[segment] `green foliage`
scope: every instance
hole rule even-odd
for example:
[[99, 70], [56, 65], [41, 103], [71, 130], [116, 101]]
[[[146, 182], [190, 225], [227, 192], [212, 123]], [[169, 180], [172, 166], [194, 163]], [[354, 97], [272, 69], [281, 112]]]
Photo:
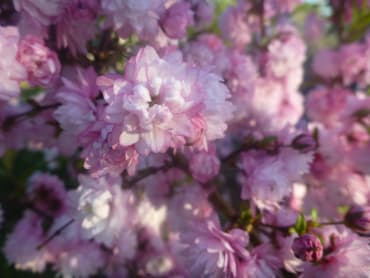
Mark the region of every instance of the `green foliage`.
[[306, 232], [307, 228], [307, 223], [305, 217], [303, 213], [299, 214], [298, 216], [294, 227], [294, 231], [300, 235], [304, 234]]
[[235, 1], [237, 0], [214, 0], [216, 8], [216, 14], [219, 15], [229, 6], [237, 2]]
[[44, 89], [38, 86], [34, 87], [29, 86], [29, 85], [30, 84], [22, 82], [24, 83], [21, 83], [21, 99], [25, 101], [32, 99], [34, 97], [35, 97], [45, 91], [44, 90]]
[[368, 3], [363, 3], [362, 6], [354, 3], [353, 8], [352, 21], [346, 26], [345, 27], [345, 31], [346, 35], [345, 37], [348, 42], [356, 41], [364, 37], [365, 33], [369, 31], [370, 21], [370, 9], [367, 4]]
[[317, 222], [318, 220], [318, 210], [315, 208], [314, 207], [311, 211], [311, 219], [313, 222]]

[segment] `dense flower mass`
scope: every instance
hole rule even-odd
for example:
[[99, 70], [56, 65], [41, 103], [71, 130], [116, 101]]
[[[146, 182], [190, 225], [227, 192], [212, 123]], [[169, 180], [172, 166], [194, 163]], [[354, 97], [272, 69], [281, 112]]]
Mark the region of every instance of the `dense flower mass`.
[[314, 277], [321, 278], [370, 278], [370, 30], [369, 25], [370, 1], [242, 0], [1, 0], [0, 5], [0, 212], [0, 277], [71, 277], [234, 278]]
[[164, 153], [170, 148], [176, 149], [188, 146], [206, 150], [208, 142], [223, 137], [227, 126], [227, 122], [232, 117], [233, 107], [227, 100], [229, 96], [228, 90], [222, 83], [218, 76], [188, 65], [182, 62], [180, 53], [170, 53], [161, 59], [153, 48], [147, 47], [140, 50], [138, 54], [128, 62], [124, 76], [110, 75], [99, 77], [97, 83], [103, 92], [104, 98], [108, 104], [104, 112], [105, 121], [110, 127], [108, 133], [103, 135], [109, 140], [110, 148], [121, 148], [124, 156], [129, 159], [136, 154], [147, 155], [152, 152], [157, 153]]

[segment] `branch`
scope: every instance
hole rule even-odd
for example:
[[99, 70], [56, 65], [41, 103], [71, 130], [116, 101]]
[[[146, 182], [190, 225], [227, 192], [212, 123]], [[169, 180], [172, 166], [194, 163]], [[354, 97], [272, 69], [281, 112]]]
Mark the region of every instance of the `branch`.
[[76, 220], [72, 219], [71, 219], [59, 228], [44, 241], [37, 246], [36, 249], [39, 250], [40, 250], [45, 246], [52, 240], [59, 235], [69, 226]]
[[2, 126], [3, 130], [7, 131], [8, 130], [19, 120], [22, 120], [22, 118], [31, 117], [32, 117], [46, 110], [55, 108], [59, 106], [61, 104], [57, 103], [53, 103], [55, 104], [52, 104], [44, 106], [37, 106], [33, 109], [19, 114], [7, 117], [4, 121]]

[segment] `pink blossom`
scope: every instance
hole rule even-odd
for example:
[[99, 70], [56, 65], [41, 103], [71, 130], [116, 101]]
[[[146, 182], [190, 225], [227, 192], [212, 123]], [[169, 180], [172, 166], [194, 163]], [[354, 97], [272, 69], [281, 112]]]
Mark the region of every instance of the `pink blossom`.
[[186, 186], [177, 190], [175, 195], [169, 202], [169, 207], [168, 222], [173, 231], [177, 231], [180, 232], [187, 229], [192, 223], [196, 223], [209, 221], [217, 221], [218, 216], [208, 199], [209, 194], [206, 190], [199, 186]]
[[348, 277], [367, 277], [370, 272], [369, 259], [370, 261], [370, 249], [368, 239], [360, 237], [346, 229], [327, 228], [319, 231], [320, 235], [324, 238], [325, 246], [327, 252], [319, 263], [315, 264], [306, 263], [303, 267], [303, 277], [339, 277], [343, 278]]
[[56, 53], [52, 51], [44, 45], [43, 39], [30, 35], [27, 36], [20, 42], [17, 55], [17, 60], [23, 65], [27, 72], [27, 79], [31, 85], [36, 86], [47, 86], [52, 85], [56, 81], [59, 76], [61, 66]]
[[228, 68], [229, 64], [229, 60], [225, 46], [220, 38], [214, 35], [210, 34], [203, 34], [198, 37], [196, 41], [193, 41], [184, 46], [183, 50], [185, 59], [188, 63], [192, 63], [202, 68], [207, 69], [218, 74], [222, 75], [224, 71]]
[[328, 49], [324, 49], [317, 53], [314, 58], [312, 65], [313, 70], [316, 74], [325, 79], [329, 79], [337, 77], [339, 75], [340, 67], [340, 62], [338, 53], [334, 51]]
[[275, 276], [282, 264], [281, 259], [277, 254], [272, 245], [267, 243], [259, 245], [251, 250], [250, 255], [251, 256], [249, 261], [247, 264], [243, 265], [242, 272], [243, 273], [241, 277], [254, 277], [258, 278], [273, 277]]
[[208, 181], [217, 175], [219, 171], [220, 167], [220, 161], [217, 157], [214, 151], [212, 152], [207, 152], [203, 151], [198, 153], [192, 154], [191, 158], [189, 162], [192, 175], [197, 181], [204, 183]]
[[287, 24], [283, 24], [278, 26], [277, 34], [276, 38], [269, 43], [266, 55], [266, 72], [269, 77], [282, 80], [286, 88], [289, 92], [296, 91], [303, 79], [303, 73], [302, 66], [305, 60], [306, 47], [300, 36], [298, 35], [298, 31], [292, 26]]
[[149, 199], [144, 197], [140, 202], [137, 207], [137, 214], [136, 225], [141, 229], [145, 229], [145, 232], [151, 236], [151, 237], [155, 236], [156, 237], [161, 237], [163, 230], [163, 226], [166, 221], [168, 213], [167, 208], [164, 204], [153, 204]]
[[366, 61], [364, 58], [365, 50], [365, 46], [359, 43], [353, 43], [341, 46], [340, 50], [338, 55], [341, 57], [340, 62], [340, 72], [342, 76], [343, 82], [345, 85], [349, 85], [353, 82], [356, 82], [360, 76], [362, 72], [366, 67]]
[[[136, 185], [142, 187], [149, 199], [154, 203], [159, 205], [171, 195], [171, 191], [174, 185], [180, 183], [185, 182], [186, 178], [186, 174], [181, 170], [177, 168], [172, 168], [166, 171], [161, 171], [142, 180]], [[150, 155], [148, 158], [152, 157], [154, 155]], [[159, 156], [155, 156], [157, 161], [158, 157]]]
[[182, 237], [182, 241], [184, 245], [183, 253], [186, 267], [191, 277], [232, 277], [230, 278], [244, 277], [242, 266], [249, 260], [250, 256], [248, 252], [245, 248], [249, 240], [247, 233], [239, 229], [234, 229], [227, 233], [222, 231], [217, 222], [209, 221], [205, 223], [194, 223], [194, 227], [189, 231], [183, 232]]
[[79, 176], [80, 184], [77, 193], [79, 197], [78, 204], [78, 209], [77, 216], [80, 220], [84, 239], [93, 239], [100, 243], [104, 243], [106, 246], [113, 247], [120, 237], [124, 230], [129, 230], [132, 223], [133, 216], [130, 212], [133, 206], [134, 198], [130, 192], [122, 191], [120, 186], [121, 180], [116, 178], [102, 177], [98, 179], [94, 179], [88, 176]]
[[200, 29], [205, 27], [212, 23], [215, 13], [215, 6], [213, 2], [206, 0], [191, 0], [192, 7], [194, 14], [195, 27]]
[[34, 213], [29, 211], [26, 211], [23, 217], [16, 225], [14, 230], [7, 238], [3, 250], [8, 261], [14, 264], [16, 269], [27, 270], [34, 272], [43, 272], [47, 264], [53, 261], [53, 257], [49, 250], [46, 247], [38, 251], [37, 246], [45, 240], [45, 235], [43, 230], [41, 218]]
[[[247, 119], [246, 123], [255, 128], [256, 126], [265, 130], [269, 130], [273, 124], [281, 127], [279, 122], [270, 123], [269, 118], [274, 117], [278, 114], [284, 96], [284, 92], [281, 84], [271, 79], [261, 78], [256, 78], [252, 84], [244, 83], [243, 79], [236, 81], [235, 85], [239, 87], [234, 99], [233, 101], [237, 107], [237, 119]], [[230, 84], [233, 84], [234, 80], [231, 80]], [[244, 109], [247, 104], [248, 109]], [[253, 80], [253, 76], [249, 77]], [[243, 78], [241, 76], [237, 78]], [[242, 72], [237, 73], [241, 74]], [[251, 70], [253, 70], [252, 66]]]
[[48, 25], [54, 22], [57, 17], [62, 13], [65, 6], [68, 2], [68, 0], [55, 0], [51, 1], [47, 0], [15, 0], [13, 1], [15, 8], [19, 11], [23, 11], [30, 15], [34, 19], [38, 21], [44, 25]]
[[56, 98], [61, 104], [54, 112], [54, 116], [63, 130], [61, 137], [67, 140], [68, 144], [64, 141], [62, 141], [61, 150], [68, 153], [74, 150], [80, 142], [78, 136], [92, 124], [96, 119], [96, 112], [97, 108], [95, 107], [94, 100], [98, 94], [98, 89], [96, 85], [96, 80], [97, 76], [95, 72], [92, 68], [84, 69], [78, 67], [76, 68], [67, 68], [64, 70], [62, 79], [63, 85], [56, 92]]
[[219, 24], [223, 37], [228, 40], [232, 42], [236, 47], [241, 48], [250, 42], [252, 38], [252, 33], [254, 29], [254, 24], [257, 19], [251, 16], [249, 17], [247, 13], [250, 8], [250, 4], [244, 1], [238, 1], [237, 5], [228, 7], [220, 17], [219, 20]]
[[159, 22], [160, 16], [164, 11], [164, 0], [154, 0], [150, 1], [144, 0], [130, 0], [126, 1], [114, 0], [102, 0], [101, 5], [102, 10], [106, 14], [109, 21], [122, 37], [127, 37], [134, 33], [143, 39], [149, 40], [156, 36], [159, 31]]
[[170, 6], [166, 11], [165, 15], [161, 19], [161, 24], [167, 36], [171, 38], [178, 39], [185, 37], [187, 29], [193, 22], [193, 14], [190, 8], [190, 4], [188, 2], [184, 2], [180, 1]]
[[40, 173], [36, 173], [29, 179], [29, 188], [28, 188], [30, 200], [35, 207], [36, 208], [46, 214], [52, 216], [57, 216], [64, 212], [66, 208], [66, 193], [63, 182], [57, 177], [52, 175]]
[[123, 147], [112, 144], [110, 137], [113, 127], [110, 123], [108, 126], [104, 119], [104, 112], [105, 106], [98, 104], [96, 111], [96, 121], [91, 123], [86, 130], [83, 131], [79, 137], [84, 148], [81, 155], [84, 159], [84, 167], [89, 170], [92, 175], [96, 177], [108, 174], [113, 176], [117, 176], [126, 169], [130, 175], [134, 175], [139, 159], [139, 155], [134, 147]]
[[71, 192], [69, 192], [68, 200], [71, 204], [70, 209], [68, 210], [62, 215], [54, 219], [53, 223], [48, 232], [49, 236], [54, 234], [63, 227], [64, 227], [60, 233], [46, 244], [43, 248], [48, 248], [55, 258], [52, 266], [53, 270], [66, 277], [89, 277], [105, 266], [107, 259], [107, 253], [104, 252], [99, 244], [91, 240], [84, 240], [82, 236], [82, 230], [78, 223], [77, 219], [74, 219], [74, 207], [73, 209], [75, 195]]
[[307, 109], [307, 114], [312, 120], [317, 121], [329, 126], [336, 125], [340, 124], [339, 120], [340, 114], [347, 105], [352, 97], [350, 91], [340, 88], [327, 88], [323, 87], [312, 90], [309, 94], [306, 101]]
[[68, 47], [75, 56], [77, 52], [87, 52], [86, 48], [88, 40], [92, 39], [96, 35], [97, 27], [95, 23], [96, 18], [99, 8], [99, 0], [71, 0], [65, 8], [64, 12], [58, 19], [56, 28], [57, 34], [57, 44], [58, 48]]
[[201, 70], [195, 67], [191, 67], [181, 61], [180, 53], [173, 53], [162, 58], [158, 57], [154, 49], [147, 47], [139, 52], [136, 57], [130, 60], [127, 66], [124, 78], [117, 76], [103, 76], [98, 79], [98, 83], [102, 90], [105, 98], [109, 105], [106, 109], [106, 120], [114, 126], [110, 137], [114, 144], [128, 149], [134, 147], [141, 154], [146, 154], [150, 152], [163, 153], [170, 147], [175, 148], [191, 145], [203, 149], [207, 147], [207, 142], [223, 137], [227, 126], [226, 122], [231, 118], [233, 107], [227, 100], [229, 95], [226, 87], [220, 83], [218, 76]]
[[9, 100], [16, 101], [20, 92], [19, 82], [26, 79], [26, 74], [24, 69], [22, 65], [16, 60], [16, 56], [18, 47], [19, 36], [18, 29], [14, 27], [0, 27], [0, 52], [3, 58], [1, 59], [0, 66], [0, 100], [11, 101]]
[[309, 164], [312, 158], [310, 154], [302, 154], [295, 150], [288, 148], [282, 148], [277, 155], [268, 155], [261, 151], [250, 151], [243, 154], [240, 161], [239, 166], [246, 175], [241, 177], [242, 187], [242, 193], [241, 197], [244, 199], [251, 199], [255, 203], [257, 207], [269, 209], [276, 207], [283, 198], [288, 196], [291, 192], [293, 183], [301, 180], [302, 174], [309, 172]]
[[64, 250], [59, 254], [54, 266], [53, 267], [56, 271], [64, 277], [78, 277], [87, 278], [97, 273], [100, 269], [104, 267], [106, 258], [104, 252], [100, 248], [100, 247], [90, 242], [81, 242], [72, 246], [69, 248]]

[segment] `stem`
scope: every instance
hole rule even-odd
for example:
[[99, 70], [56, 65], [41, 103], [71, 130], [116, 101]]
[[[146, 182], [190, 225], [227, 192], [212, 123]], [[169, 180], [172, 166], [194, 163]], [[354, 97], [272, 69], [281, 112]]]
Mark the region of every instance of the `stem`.
[[260, 25], [261, 33], [261, 37], [264, 38], [266, 34], [266, 30], [264, 20], [265, 22], [264, 11], [264, 7], [265, 5], [264, 0], [260, 0], [259, 8], [260, 16]]
[[247, 144], [243, 144], [238, 148], [233, 151], [228, 155], [220, 160], [222, 164], [234, 161], [239, 155], [241, 152], [249, 150], [250, 146]]
[[289, 226], [278, 226], [262, 223], [258, 223], [259, 226], [266, 227], [273, 229], [280, 230], [288, 230], [295, 225]]
[[159, 172], [168, 170], [174, 166], [170, 164], [164, 164], [163, 166], [155, 167], [149, 167], [144, 169], [140, 171], [131, 179], [125, 179], [123, 184], [122, 187], [126, 189], [127, 188], [131, 188], [137, 183], [143, 179]]
[[36, 249], [39, 250], [40, 250], [45, 246], [52, 240], [59, 235], [69, 226], [76, 220], [72, 219], [71, 219], [59, 228], [44, 241], [37, 246]]
[[37, 106], [33, 109], [16, 115], [11, 116], [5, 119], [2, 127], [5, 131], [9, 130], [12, 126], [14, 124], [19, 120], [23, 120], [21, 119], [27, 117], [32, 117], [45, 110], [46, 110], [58, 107], [61, 104], [57, 103], [53, 103], [55, 104], [45, 105], [47, 106]]
[[219, 211], [229, 218], [232, 222], [236, 219], [238, 215], [237, 214], [231, 206], [226, 202], [218, 191], [214, 191], [209, 195], [208, 199], [212, 204], [215, 208], [215, 209]]
[[330, 221], [328, 222], [322, 222], [318, 224], [320, 225], [342, 225], [345, 223], [342, 221]]

